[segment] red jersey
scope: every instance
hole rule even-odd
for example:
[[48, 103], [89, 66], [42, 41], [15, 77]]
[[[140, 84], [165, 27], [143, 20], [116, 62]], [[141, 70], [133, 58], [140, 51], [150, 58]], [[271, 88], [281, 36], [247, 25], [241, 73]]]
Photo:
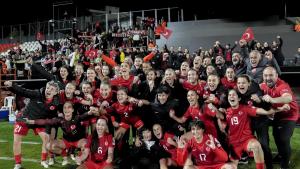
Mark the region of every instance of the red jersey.
[[66, 97], [65, 92], [64, 90], [61, 90], [59, 94], [59, 99], [61, 104], [63, 104], [67, 101], [69, 101], [73, 103], [73, 104], [80, 103], [82, 100], [82, 98], [77, 97], [73, 97], [70, 99]]
[[251, 121], [250, 117], [252, 116], [256, 116], [256, 109], [255, 107], [251, 107], [247, 105], [239, 105], [238, 109], [228, 108], [226, 111], [226, 115], [227, 125], [229, 125], [228, 136], [229, 134], [229, 144], [240, 144], [249, 139], [254, 137], [252, 133], [251, 127], [250, 125]]
[[[114, 111], [115, 112], [121, 116], [121, 121], [120, 126], [124, 128], [128, 128], [128, 124], [134, 125], [135, 128], [139, 128], [139, 127], [143, 126], [143, 123], [138, 116], [132, 115], [133, 109], [134, 109], [134, 105], [130, 103], [125, 105], [121, 104], [118, 102], [117, 102], [112, 105], [112, 108]], [[111, 117], [112, 121], [115, 121], [115, 117], [113, 116]]]
[[221, 84], [227, 89], [233, 89], [237, 88], [237, 82], [235, 81], [227, 81], [229, 80], [225, 77], [224, 76], [221, 80]]
[[219, 164], [225, 164], [226, 160], [227, 162], [228, 157], [227, 153], [224, 151], [219, 142], [215, 137], [214, 140], [216, 148], [215, 149], [211, 149], [207, 144], [210, 140], [209, 136], [206, 134], [204, 134], [203, 137], [202, 142], [198, 144], [194, 137], [188, 141], [185, 147], [185, 151], [186, 150], [189, 152], [191, 152], [192, 159], [194, 159], [194, 165], [199, 166], [203, 166]]
[[202, 96], [204, 92], [204, 89], [205, 83], [198, 83], [195, 85], [194, 85], [190, 83], [186, 80], [182, 83], [183, 88], [187, 90], [191, 90], [196, 91], [196, 93], [200, 96]]
[[118, 102], [117, 102], [113, 104], [112, 107], [116, 113], [120, 115], [123, 120], [123, 118], [125, 119], [129, 118], [131, 113], [132, 113], [133, 109], [134, 109], [134, 105], [130, 103], [128, 104], [124, 104], [126, 105], [121, 104]]
[[[280, 97], [285, 93], [290, 93], [288, 94], [292, 95], [292, 102], [289, 103], [290, 109], [289, 111], [283, 112], [279, 112], [275, 114], [274, 119], [279, 120], [286, 120], [297, 121], [298, 119], [299, 106], [298, 105], [295, 97], [290, 87], [287, 83], [282, 80], [278, 78], [278, 79], [274, 87], [273, 88], [269, 88], [266, 83], [262, 83], [261, 82], [260, 87], [265, 95], [267, 94], [271, 96], [273, 98]], [[283, 104], [272, 104], [272, 107], [276, 108], [279, 107], [283, 106]]]
[[183, 116], [188, 119], [189, 118], [200, 120], [204, 122], [206, 129], [206, 133], [211, 134], [215, 137], [217, 137], [217, 130], [214, 123], [213, 116], [215, 116], [216, 113], [211, 111], [207, 106], [208, 105], [205, 105], [204, 112], [205, 113], [201, 112], [200, 108], [197, 106], [194, 107], [192, 106], [189, 107]]
[[174, 140], [175, 136], [175, 135], [167, 132], [165, 133], [164, 134], [163, 138], [159, 140], [160, 145], [168, 152], [172, 155], [172, 157], [176, 155], [176, 147], [170, 144], [169, 144], [167, 140], [170, 138], [170, 139]]
[[98, 89], [94, 92], [93, 97], [93, 104], [99, 106], [100, 106], [101, 102], [106, 101], [111, 105], [113, 104], [113, 91], [110, 92], [107, 98], [103, 98], [100, 92], [100, 89]]
[[[111, 134], [105, 134], [105, 135], [99, 138], [98, 139], [98, 145], [97, 152], [95, 153], [90, 152], [90, 156], [89, 157], [92, 161], [97, 162], [102, 162], [106, 160], [108, 155], [108, 149], [111, 148], [109, 147], [114, 148], [114, 144], [115, 146], [114, 140]], [[88, 142], [85, 147], [87, 148], [91, 148], [92, 141], [92, 136], [89, 136], [88, 138]]]
[[134, 78], [134, 76], [132, 75], [130, 75], [129, 79], [125, 80], [123, 77], [119, 77], [115, 79], [111, 79], [110, 82], [110, 83], [112, 86], [123, 87], [127, 88], [130, 92], [131, 90], [131, 88], [133, 84]]

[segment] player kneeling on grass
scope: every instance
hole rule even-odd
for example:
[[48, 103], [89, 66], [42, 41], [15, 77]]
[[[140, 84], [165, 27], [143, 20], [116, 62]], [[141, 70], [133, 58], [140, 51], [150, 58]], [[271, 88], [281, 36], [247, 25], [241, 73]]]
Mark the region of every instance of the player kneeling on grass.
[[7, 87], [13, 92], [19, 95], [19, 96], [23, 96], [30, 99], [30, 102], [26, 106], [22, 112], [20, 111], [17, 116], [16, 122], [14, 126], [14, 140], [13, 149], [15, 161], [15, 165], [14, 169], [21, 169], [21, 145], [23, 137], [27, 135], [29, 129], [33, 129], [35, 133], [41, 136], [42, 142], [41, 165], [45, 168], [49, 168], [47, 161], [47, 154], [46, 145], [49, 140], [49, 135], [47, 134], [44, 126], [30, 125], [24, 123], [23, 118], [34, 119], [44, 118], [43, 119], [57, 117], [57, 110], [59, 103], [59, 99], [57, 95], [59, 90], [58, 84], [52, 81], [47, 83], [45, 88], [38, 90], [31, 90], [23, 88], [10, 81], [7, 81], [3, 84]]
[[222, 147], [218, 140], [211, 135], [205, 134], [205, 126], [203, 122], [199, 120], [193, 120], [190, 125], [193, 138], [187, 141], [186, 139], [180, 138], [178, 142], [177, 156], [177, 160], [179, 164], [184, 164], [184, 169], [236, 169], [236, 165], [230, 163], [226, 163], [228, 159], [228, 155]]
[[84, 146], [86, 146], [87, 141], [85, 137], [86, 136], [85, 127], [82, 122], [84, 120], [88, 118], [92, 115], [99, 115], [99, 108], [91, 107], [89, 111], [81, 115], [74, 115], [74, 111], [73, 104], [67, 100], [63, 106], [63, 112], [64, 116], [63, 118], [41, 119], [31, 120], [25, 119], [27, 124], [44, 125], [56, 125], [60, 126], [63, 132], [63, 139], [54, 140], [54, 141], [47, 144], [47, 149], [52, 152], [56, 154], [61, 154], [64, 159], [62, 165], [68, 165], [67, 154], [67, 150], [73, 147], [81, 149], [81, 155], [76, 157], [76, 163], [79, 165], [87, 158], [88, 154], [88, 149]]
[[85, 147], [88, 148], [89, 152], [89, 156], [86, 162], [85, 162], [76, 169], [111, 169], [114, 167], [112, 166], [114, 147], [114, 140], [111, 134], [110, 135], [108, 130], [107, 119], [104, 117], [100, 117], [97, 121], [96, 125], [96, 129], [92, 134], [92, 135], [88, 137], [88, 142]]
[[[237, 90], [229, 90], [228, 97], [228, 101], [231, 107], [226, 110], [226, 124], [229, 128], [228, 131], [229, 143], [232, 149], [231, 155], [231, 159], [237, 164], [239, 159], [240, 159], [243, 152], [253, 153], [256, 165], [256, 169], [264, 169], [264, 156], [263, 151], [260, 144], [257, 140], [252, 133], [250, 125], [251, 121], [250, 120], [250, 116], [263, 115], [270, 115], [283, 110], [289, 109], [289, 105], [286, 105], [279, 107], [275, 110], [271, 109], [267, 111], [261, 108], [258, 108], [247, 105], [240, 105], [239, 103], [240, 99], [236, 91]], [[224, 132], [225, 127], [224, 123], [219, 123], [219, 124]]]

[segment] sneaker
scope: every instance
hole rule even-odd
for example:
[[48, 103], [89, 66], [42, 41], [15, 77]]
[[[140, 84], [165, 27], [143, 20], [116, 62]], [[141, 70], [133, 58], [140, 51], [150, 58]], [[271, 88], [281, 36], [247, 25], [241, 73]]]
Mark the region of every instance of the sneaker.
[[21, 167], [22, 169], [21, 164], [15, 164], [14, 169], [21, 169]]
[[244, 156], [246, 157], [242, 157], [239, 161], [238, 164], [244, 164], [242, 165], [248, 164], [248, 156]]
[[71, 154], [70, 156], [73, 161], [76, 161], [76, 158], [74, 154]]
[[48, 163], [49, 166], [54, 165], [54, 161], [55, 163], [54, 158], [49, 158]]
[[69, 162], [67, 158], [68, 157], [64, 157], [62, 162], [62, 166], [67, 166], [65, 165], [69, 164]]
[[278, 153], [272, 160], [272, 163], [275, 164], [280, 164], [281, 162], [281, 157]]
[[49, 166], [47, 162], [48, 161], [41, 161], [41, 165], [45, 168], [49, 168]]

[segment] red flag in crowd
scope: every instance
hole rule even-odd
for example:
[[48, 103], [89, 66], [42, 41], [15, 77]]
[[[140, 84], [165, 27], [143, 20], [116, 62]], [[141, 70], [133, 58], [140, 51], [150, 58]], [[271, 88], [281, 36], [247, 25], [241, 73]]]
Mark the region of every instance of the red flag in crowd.
[[40, 32], [38, 32], [36, 36], [36, 39], [39, 40], [44, 40], [45, 38], [44, 34]]
[[244, 33], [241, 38], [241, 41], [243, 39], [247, 41], [248, 42], [254, 39], [254, 35], [253, 31], [251, 27], [248, 27]]
[[157, 26], [155, 30], [155, 33], [158, 34], [162, 35], [163, 36], [167, 39], [170, 37], [173, 31], [169, 29], [166, 28], [167, 23], [164, 21], [162, 24]]
[[169, 39], [170, 35], [171, 37], [172, 31], [172, 30], [165, 28], [163, 33], [160, 34], [163, 36], [167, 39]]
[[113, 67], [115, 67], [117, 64], [113, 59], [103, 54], [102, 53], [101, 57], [103, 60], [104, 61], [109, 65]]
[[89, 59], [93, 59], [97, 57], [97, 49], [89, 49], [91, 50], [87, 50], [85, 53], [85, 56], [91, 58]]

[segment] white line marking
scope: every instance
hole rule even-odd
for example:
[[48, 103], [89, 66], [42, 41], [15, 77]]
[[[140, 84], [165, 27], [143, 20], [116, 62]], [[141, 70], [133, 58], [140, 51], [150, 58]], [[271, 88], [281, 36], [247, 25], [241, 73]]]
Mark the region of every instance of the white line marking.
[[[25, 158], [22, 157], [22, 161], [29, 162], [40, 163], [40, 160], [35, 159]], [[0, 160], [13, 161], [15, 161], [15, 159], [11, 157], [0, 157]], [[57, 163], [61, 164], [62, 162], [62, 160], [59, 160], [55, 159], [55, 163]], [[70, 160], [69, 162], [71, 162]]]
[[[43, 144], [41, 142], [29, 141], [22, 141], [22, 144], [37, 145]], [[0, 143], [8, 143], [8, 140], [0, 140]]]
[[[28, 162], [32, 162], [39, 163], [40, 161], [41, 160], [32, 159], [22, 158], [22, 161]], [[11, 157], [0, 157], [0, 160], [4, 160], [15, 161], [15, 159]]]
[[43, 143], [31, 141], [22, 141], [22, 144], [25, 144], [38, 145]]

